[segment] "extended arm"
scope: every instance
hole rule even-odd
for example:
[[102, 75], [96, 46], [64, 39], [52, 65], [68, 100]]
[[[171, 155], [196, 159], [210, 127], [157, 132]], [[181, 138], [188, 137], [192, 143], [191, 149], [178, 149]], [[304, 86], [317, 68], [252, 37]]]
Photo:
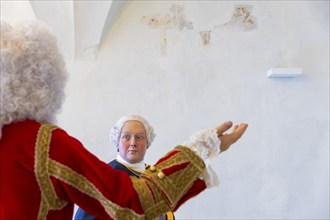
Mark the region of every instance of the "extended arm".
[[[205, 189], [205, 183], [200, 178], [205, 169], [205, 163], [201, 157], [187, 147], [179, 146], [170, 152], [157, 162], [155, 166], [151, 166], [142, 176], [140, 179], [129, 176], [122, 172], [114, 170], [91, 154], [76, 140], [69, 136], [62, 130], [51, 131], [54, 138], [50, 145], [42, 145], [40, 152], [47, 153], [47, 147], [50, 149], [47, 163], [49, 167], [48, 176], [40, 176], [40, 183], [45, 179], [51, 178], [55, 191], [54, 196], [59, 197], [54, 199], [57, 208], [65, 206], [65, 201], [73, 201], [90, 213], [102, 219], [152, 219], [167, 211], [172, 210], [176, 208], [185, 201], [196, 195]], [[235, 128], [234, 131], [228, 134], [223, 133], [232, 126], [219, 126], [216, 130], [217, 135], [224, 140], [226, 149], [239, 138], [244, 129]], [[66, 149], [68, 156], [62, 156]], [[210, 148], [210, 152], [214, 151]]]

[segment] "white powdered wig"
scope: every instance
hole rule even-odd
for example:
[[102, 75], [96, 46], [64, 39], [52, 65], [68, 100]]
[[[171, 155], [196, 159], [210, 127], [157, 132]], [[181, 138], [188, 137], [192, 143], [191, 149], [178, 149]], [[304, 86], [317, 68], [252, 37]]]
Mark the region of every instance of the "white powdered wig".
[[67, 77], [67, 73], [62, 55], [59, 52], [55, 36], [45, 24], [39, 21], [31, 21], [18, 25], [14, 27], [1, 20], [1, 51], [0, 100], [0, 139], [2, 127], [13, 122], [29, 119], [46, 122], [54, 123], [56, 114], [59, 111], [64, 100], [64, 89]]
[[113, 145], [117, 147], [119, 144], [119, 140], [122, 128], [123, 128], [125, 122], [130, 121], [137, 121], [141, 122], [144, 126], [146, 132], [147, 140], [147, 146], [149, 147], [154, 139], [156, 135], [152, 126], [150, 125], [149, 124], [147, 120], [142, 117], [138, 115], [128, 115], [120, 118], [117, 122], [114, 127], [111, 128], [110, 133], [110, 140]]

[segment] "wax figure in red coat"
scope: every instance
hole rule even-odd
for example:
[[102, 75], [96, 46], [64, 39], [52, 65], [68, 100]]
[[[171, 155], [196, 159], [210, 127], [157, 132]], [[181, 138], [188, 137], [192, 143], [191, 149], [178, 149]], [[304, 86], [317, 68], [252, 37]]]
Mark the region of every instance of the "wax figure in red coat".
[[61, 106], [64, 96], [64, 87], [67, 75], [63, 58], [59, 53], [54, 36], [46, 26], [39, 22], [30, 22], [14, 27], [1, 21], [1, 70], [0, 83], [1, 87], [0, 138], [0, 219], [72, 219], [74, 203], [78, 205], [91, 214], [100, 219], [154, 219], [162, 213], [177, 209], [182, 203], [196, 195], [212, 184], [216, 178], [214, 173], [207, 164], [211, 158], [226, 150], [241, 137], [248, 125], [244, 124], [234, 127], [231, 132], [224, 134], [232, 126], [231, 122], [224, 123], [216, 128], [200, 131], [193, 135], [190, 140], [181, 146], [176, 147], [143, 173], [140, 178], [131, 177], [122, 171], [116, 171], [89, 152], [84, 147], [79, 141], [55, 125], [55, 117]]
[[[127, 115], [121, 117], [111, 129], [110, 132], [110, 140], [114, 148], [118, 151], [117, 157], [108, 164], [112, 167], [117, 170], [121, 170], [125, 172], [131, 176], [135, 176], [139, 179], [141, 175], [150, 165], [146, 164], [144, 159], [147, 151], [150, 147], [156, 135], [153, 128], [146, 119], [141, 116], [137, 115]], [[75, 220], [97, 220], [97, 218], [91, 215], [87, 212], [79, 207], [74, 217]], [[173, 212], [169, 211], [169, 212], [163, 214], [154, 220], [176, 220]]]

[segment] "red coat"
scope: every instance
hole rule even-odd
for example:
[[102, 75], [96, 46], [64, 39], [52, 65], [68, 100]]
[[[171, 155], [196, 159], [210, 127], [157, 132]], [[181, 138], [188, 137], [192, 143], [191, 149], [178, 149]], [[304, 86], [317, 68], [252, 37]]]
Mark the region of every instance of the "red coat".
[[85, 149], [79, 141], [69, 135], [64, 131], [52, 125], [39, 123], [31, 120], [5, 125], [2, 130], [2, 136], [0, 143], [0, 219], [62, 219], [72, 219], [74, 203], [93, 215], [101, 219], [151, 219], [167, 211], [176, 209], [185, 201], [201, 192], [206, 188], [205, 183], [198, 178], [205, 167], [202, 160], [186, 147], [177, 147], [157, 162], [155, 166], [150, 167], [140, 179], [132, 177], [121, 171], [114, 170]]

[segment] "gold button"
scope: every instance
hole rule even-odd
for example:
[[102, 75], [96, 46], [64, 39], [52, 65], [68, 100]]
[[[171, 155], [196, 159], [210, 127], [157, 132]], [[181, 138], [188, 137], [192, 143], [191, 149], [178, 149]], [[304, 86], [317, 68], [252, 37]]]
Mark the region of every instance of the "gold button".
[[150, 171], [154, 172], [155, 170], [156, 172], [156, 167], [155, 166], [151, 166], [150, 169]]
[[165, 176], [165, 174], [161, 171], [156, 175], [161, 179], [163, 179]]

